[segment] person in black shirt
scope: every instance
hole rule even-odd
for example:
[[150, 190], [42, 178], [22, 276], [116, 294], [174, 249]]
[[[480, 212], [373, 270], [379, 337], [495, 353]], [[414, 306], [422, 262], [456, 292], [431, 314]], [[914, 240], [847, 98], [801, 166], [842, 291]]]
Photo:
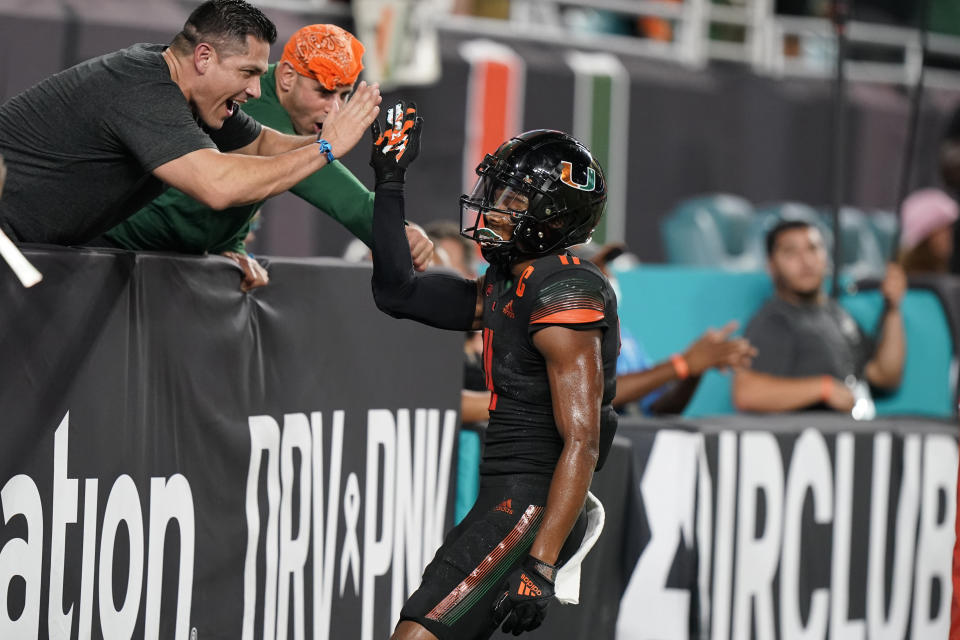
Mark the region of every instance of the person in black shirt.
[[881, 288], [886, 303], [880, 323], [876, 346], [839, 304], [825, 295], [822, 288], [827, 269], [827, 258], [822, 236], [817, 228], [805, 221], [789, 220], [778, 223], [767, 235], [768, 266], [774, 283], [775, 295], [751, 318], [744, 335], [758, 349], [751, 368], [737, 369], [733, 383], [733, 404], [742, 411], [789, 411], [808, 408], [825, 408], [840, 411], [851, 411], [856, 403], [852, 387], [863, 381], [875, 388], [889, 390], [899, 386], [905, 357], [904, 325], [899, 307], [906, 289], [906, 277], [900, 265], [890, 263]]
[[412, 319], [440, 328], [459, 331], [483, 328], [485, 382], [491, 393], [490, 416], [482, 462], [480, 492], [472, 511], [448, 535], [424, 574], [421, 586], [404, 605], [393, 638], [487, 639], [499, 626], [516, 634], [538, 627], [555, 595], [554, 582], [562, 565], [581, 545], [586, 527], [584, 509], [593, 472], [602, 466], [616, 429], [617, 417], [610, 403], [615, 394], [616, 360], [619, 346], [616, 298], [606, 278], [596, 266], [564, 250], [589, 239], [604, 210], [606, 187], [600, 166], [585, 147], [563, 132], [544, 130], [531, 131], [510, 139], [478, 166], [479, 181], [471, 194], [460, 199], [463, 233], [477, 242], [490, 266], [482, 278], [473, 281], [450, 273], [414, 273], [403, 239], [403, 174], [419, 149], [420, 121], [414, 108], [399, 103], [387, 110], [387, 132], [376, 136], [371, 163], [376, 171], [373, 292], [378, 307], [394, 317]]
[[209, 0], [196, 8], [170, 46], [141, 44], [89, 60], [52, 76], [0, 105], [0, 153], [6, 157], [9, 172], [6, 197], [0, 202], [0, 226], [14, 241], [80, 245], [94, 239], [137, 211], [171, 185], [215, 209], [255, 202], [285, 191], [353, 147], [376, 116], [380, 90], [361, 84], [348, 106], [325, 122], [322, 141], [312, 136], [285, 135], [260, 125], [240, 110], [239, 105], [260, 95], [260, 78], [267, 70], [269, 47], [276, 39], [275, 25], [259, 10], [243, 0]]

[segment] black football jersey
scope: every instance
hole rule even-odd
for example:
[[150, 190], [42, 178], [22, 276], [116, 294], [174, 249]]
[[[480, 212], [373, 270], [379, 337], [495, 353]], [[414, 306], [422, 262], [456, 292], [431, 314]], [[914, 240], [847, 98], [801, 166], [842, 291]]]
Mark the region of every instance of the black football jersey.
[[555, 421], [545, 360], [533, 343], [533, 333], [550, 326], [562, 326], [577, 330], [601, 329], [604, 379], [601, 418], [600, 456], [597, 468], [602, 466], [615, 433], [617, 416], [611, 405], [616, 389], [616, 362], [619, 350], [619, 331], [616, 297], [607, 279], [595, 265], [568, 254], [538, 258], [517, 278], [506, 267], [492, 266], [486, 272], [483, 291], [483, 362], [487, 389], [491, 391], [490, 415], [480, 472], [485, 475], [531, 473], [552, 475], [563, 446]]

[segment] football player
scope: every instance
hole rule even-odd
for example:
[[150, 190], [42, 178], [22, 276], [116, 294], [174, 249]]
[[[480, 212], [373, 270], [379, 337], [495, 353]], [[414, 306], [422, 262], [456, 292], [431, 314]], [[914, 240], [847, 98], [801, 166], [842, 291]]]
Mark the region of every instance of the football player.
[[603, 212], [607, 194], [603, 172], [587, 148], [565, 133], [547, 130], [529, 131], [507, 141], [477, 167], [479, 178], [471, 194], [460, 197], [462, 233], [479, 244], [489, 267], [482, 278], [473, 281], [450, 273], [414, 272], [404, 234], [404, 172], [419, 152], [421, 124], [414, 105], [396, 104], [388, 110], [385, 132], [375, 123], [372, 159], [375, 175], [373, 291], [378, 307], [388, 314], [451, 330], [483, 329], [485, 382], [491, 393], [490, 416], [482, 462], [479, 496], [472, 510], [448, 535], [424, 574], [420, 588], [405, 603], [393, 639], [488, 639], [498, 626], [516, 635], [539, 626], [553, 597], [557, 572], [580, 546], [586, 525], [584, 508], [594, 470], [602, 466], [616, 428], [616, 414], [612, 408], [618, 343], [617, 299], [599, 268], [566, 252], [566, 248], [588, 241]]

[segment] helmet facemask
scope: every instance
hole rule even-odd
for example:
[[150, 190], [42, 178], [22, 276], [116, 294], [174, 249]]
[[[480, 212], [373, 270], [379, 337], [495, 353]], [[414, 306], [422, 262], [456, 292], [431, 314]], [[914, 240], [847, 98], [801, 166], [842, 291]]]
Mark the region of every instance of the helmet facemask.
[[494, 156], [488, 155], [477, 169], [479, 178], [470, 194], [461, 196], [460, 201], [461, 223], [461, 234], [479, 244], [484, 257], [489, 263], [509, 261], [515, 254], [517, 236], [516, 232], [532, 203], [539, 195], [529, 184], [512, 177]]
[[479, 178], [470, 194], [460, 197], [461, 234], [479, 244], [484, 258], [491, 263], [509, 263], [522, 258], [534, 258], [555, 253], [567, 247], [588, 241], [600, 218], [606, 198], [606, 190], [601, 168], [582, 145], [562, 132], [538, 130], [519, 135], [501, 145], [495, 154], [486, 156], [476, 170]]
[[[537, 233], [542, 238], [543, 234], [534, 230], [557, 216], [551, 213], [557, 209], [552, 203], [554, 199], [529, 176], [521, 177], [505, 168], [502, 162], [488, 154], [477, 170], [479, 178], [470, 194], [461, 196], [460, 200], [461, 222], [461, 234], [479, 244], [484, 257], [489, 263], [509, 261], [521, 255], [539, 253], [529, 246], [529, 238]], [[548, 181], [553, 176], [545, 176], [541, 183]]]

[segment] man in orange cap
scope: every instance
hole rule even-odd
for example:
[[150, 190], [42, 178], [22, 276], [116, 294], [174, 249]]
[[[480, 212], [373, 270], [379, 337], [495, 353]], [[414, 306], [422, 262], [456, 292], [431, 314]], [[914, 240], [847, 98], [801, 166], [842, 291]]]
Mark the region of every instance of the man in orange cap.
[[[344, 107], [361, 70], [364, 47], [352, 34], [335, 25], [315, 24], [300, 29], [289, 39], [279, 62], [270, 66], [260, 81], [260, 98], [248, 100], [241, 108], [261, 124], [284, 133], [303, 135], [317, 135], [328, 115]], [[242, 287], [245, 291], [268, 283], [267, 270], [245, 252], [244, 244], [251, 222], [262, 202], [215, 211], [180, 191], [170, 189], [161, 196], [106, 234], [109, 243], [126, 249], [222, 254], [238, 263], [244, 271]], [[333, 162], [292, 187], [290, 191], [328, 214], [369, 246], [372, 238], [373, 196], [341, 162]], [[406, 232], [415, 268], [424, 269], [432, 257], [433, 244], [417, 226], [409, 226]]]
[[364, 47], [352, 34], [335, 25], [317, 24], [305, 27], [296, 32], [286, 43], [280, 62], [276, 67], [276, 88], [279, 101], [289, 115], [297, 134], [309, 135], [318, 133], [322, 127], [323, 119], [336, 101], [340, 107], [344, 105], [363, 66], [362, 61]]

